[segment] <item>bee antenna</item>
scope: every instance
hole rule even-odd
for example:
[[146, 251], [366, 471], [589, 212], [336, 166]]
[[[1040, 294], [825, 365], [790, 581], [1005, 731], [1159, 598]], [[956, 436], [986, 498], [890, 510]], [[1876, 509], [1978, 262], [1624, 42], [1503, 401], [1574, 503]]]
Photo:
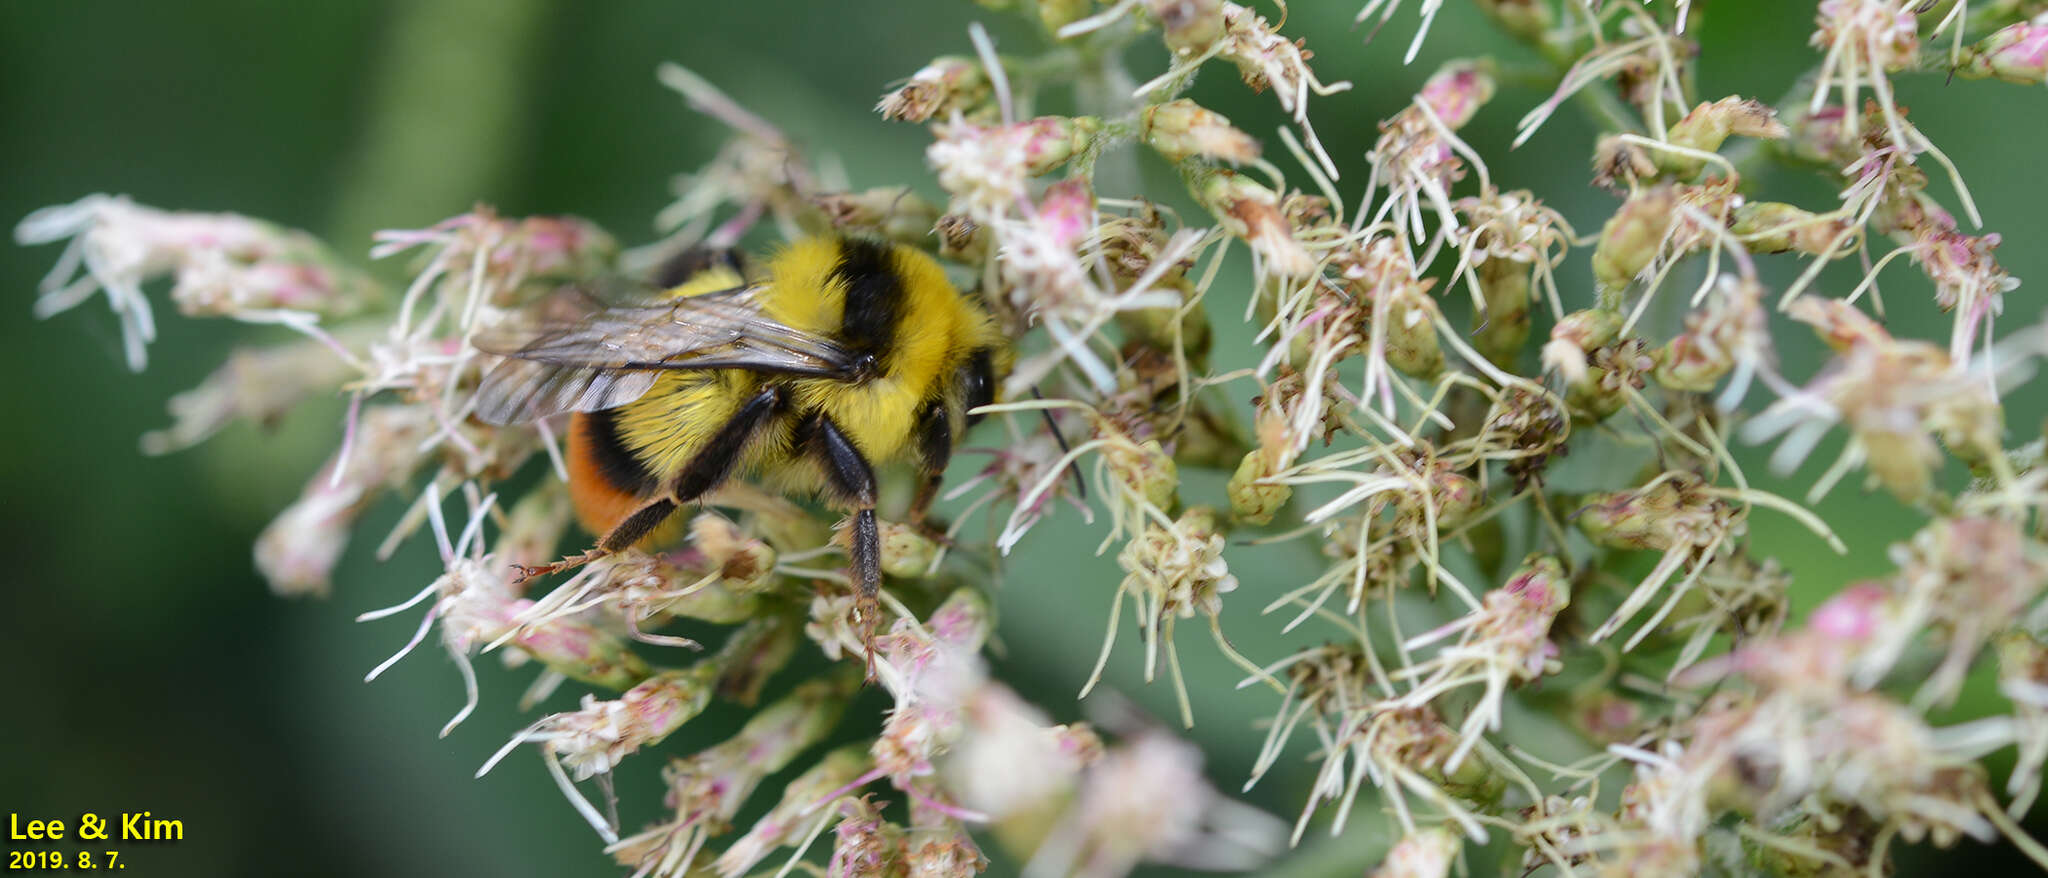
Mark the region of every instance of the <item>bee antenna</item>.
[[[1071, 448], [1059, 427], [1050, 409], [1040, 408], [1040, 412], [1062, 452], [1063, 456], [1072, 452]], [[1085, 501], [1087, 497], [1086, 484], [1076, 462], [1070, 462], [1067, 468], [1072, 475], [1079, 497]], [[1039, 400], [1045, 399], [1035, 385], [1031, 389], [1032, 396]]]

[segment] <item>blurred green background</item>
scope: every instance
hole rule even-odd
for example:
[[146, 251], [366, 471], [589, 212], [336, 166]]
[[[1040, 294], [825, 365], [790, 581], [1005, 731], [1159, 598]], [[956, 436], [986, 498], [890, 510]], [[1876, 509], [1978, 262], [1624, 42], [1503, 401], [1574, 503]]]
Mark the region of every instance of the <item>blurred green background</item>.
[[[251, 570], [249, 542], [336, 441], [339, 405], [312, 406], [270, 433], [241, 424], [202, 448], [161, 460], [140, 456], [135, 437], [167, 422], [162, 401], [202, 379], [249, 330], [162, 314], [162, 338], [140, 376], [122, 367], [115, 324], [99, 302], [44, 323], [28, 315], [34, 286], [58, 251], [8, 248], [0, 258], [0, 288], [12, 291], [4, 332], [6, 432], [0, 435], [0, 539], [8, 584], [0, 593], [0, 806], [29, 818], [144, 809], [185, 821], [187, 841], [124, 851], [137, 875], [611, 874], [588, 833], [527, 754], [478, 781], [474, 769], [529, 717], [512, 708], [529, 675], [483, 662], [483, 708], [445, 741], [434, 733], [461, 702], [460, 681], [443, 655], [425, 649], [370, 686], [360, 678], [411, 633], [407, 621], [355, 625], [353, 615], [411, 594], [433, 574], [430, 552], [419, 543], [381, 566], [358, 539], [324, 602], [273, 599]], [[424, 226], [482, 201], [509, 215], [570, 212], [596, 220], [630, 244], [649, 239], [671, 175], [702, 163], [725, 134], [654, 82], [656, 63], [676, 59], [703, 74], [811, 147], [843, 158], [856, 187], [920, 179], [926, 132], [870, 113], [877, 95], [935, 55], [967, 52], [967, 24], [985, 19], [1007, 48], [1028, 52], [1038, 38], [1018, 21], [962, 1], [903, 2], [450, 0], [282, 3], [190, 0], [181, 3], [0, 3], [0, 221], [99, 191], [162, 207], [240, 212], [319, 232], [359, 259], [374, 228]], [[1901, 99], [1973, 183], [1989, 227], [2007, 235], [2000, 259], [2018, 278], [2048, 278], [2041, 145], [2048, 142], [2048, 97], [2041, 89], [1917, 76], [1900, 81]], [[1064, 512], [1017, 550], [999, 593], [1003, 676], [1064, 720], [1082, 716], [1072, 697], [1091, 664], [1117, 573], [1113, 559], [1086, 557], [1095, 532]], [[1444, 58], [1485, 53], [1531, 61], [1481, 25], [1468, 3], [1449, 3], [1414, 66], [1398, 65], [1414, 22], [1407, 8], [1368, 50], [1350, 24], [1356, 3], [1295, 3], [1286, 32], [1308, 37], [1322, 78], [1355, 82], [1353, 91], [1311, 102], [1316, 123], [1354, 197], [1376, 129]], [[1529, 187], [1590, 234], [1614, 204], [1587, 184], [1591, 128], [1569, 108], [1522, 150], [1507, 151], [1515, 120], [1544, 94], [1510, 85], [1466, 132], [1505, 187]], [[1695, 0], [1706, 11], [1701, 94], [1775, 98], [1817, 57], [1806, 45], [1810, 2]], [[1852, 548], [1846, 558], [1765, 512], [1754, 541], [1796, 574], [1802, 610], [1849, 580], [1888, 571], [1882, 547], [1911, 531], [1913, 513], [1848, 484], [1821, 509]], [[1239, 676], [1196, 631], [1181, 637], [1210, 778], [1235, 791], [1251, 764], [1270, 696], [1231, 688]], [[1309, 555], [1287, 547], [1243, 554], [1229, 633], [1243, 652], [1267, 662], [1287, 649], [1250, 610], [1301, 581]], [[1276, 873], [1354, 875], [1378, 856], [1383, 821], [1365, 812], [1336, 843], [1317, 834]], [[1283, 121], [1270, 95], [1253, 95], [1213, 66], [1193, 95], [1257, 133]], [[1893, 326], [1903, 334], [1945, 339], [1948, 321], [1925, 304], [1926, 283], [1903, 265], [1886, 275]], [[1136, 638], [1126, 631], [1106, 682], [1166, 721], [1174, 716], [1170, 689], [1141, 683]], [[1313, 767], [1292, 756], [1245, 798], [1292, 819]], [[1834, 188], [1809, 175], [1773, 172], [1756, 181], [1779, 199], [1826, 207]], [[630, 824], [651, 811], [655, 758], [643, 757], [621, 782]], [[2013, 435], [2038, 433], [2044, 398], [2032, 387], [2009, 400]], [[1797, 379], [1812, 373], [1820, 354], [1789, 330], [1783, 368]], [[712, 716], [669, 742], [676, 753], [718, 738], [730, 723]], [[2031, 285], [2009, 298], [2008, 329], [2038, 315]], [[1220, 501], [1221, 475], [1195, 473], [1185, 489], [1194, 500]], [[1568, 304], [1589, 302], [1581, 253], [1566, 274]], [[1800, 494], [1833, 446], [1803, 472], [1765, 486]], [[1149, 192], [1179, 192], [1163, 165], [1146, 164]], [[1242, 332], [1223, 335], [1223, 364], [1247, 357]], [[1163, 56], [1143, 40], [1133, 70], [1147, 77]], [[397, 511], [386, 502], [360, 531], [381, 535]], [[2002, 863], [2003, 852], [1966, 843], [1956, 856]], [[872, 728], [872, 713], [854, 712], [848, 727]], [[1766, 260], [1781, 281], [1790, 261]]]

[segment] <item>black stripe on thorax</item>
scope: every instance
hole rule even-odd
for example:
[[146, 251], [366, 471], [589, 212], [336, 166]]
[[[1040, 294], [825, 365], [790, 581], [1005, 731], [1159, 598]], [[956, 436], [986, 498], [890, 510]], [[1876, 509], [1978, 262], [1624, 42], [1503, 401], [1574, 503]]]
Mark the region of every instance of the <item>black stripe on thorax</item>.
[[844, 239], [840, 245], [840, 257], [832, 276], [843, 282], [846, 293], [840, 335], [841, 342], [856, 353], [885, 359], [892, 345], [905, 303], [906, 291], [890, 245], [863, 239]]
[[582, 437], [589, 451], [589, 456], [602, 478], [614, 488], [638, 496], [643, 496], [654, 492], [659, 486], [657, 479], [644, 463], [627, 448], [618, 434], [616, 419], [617, 409], [585, 413], [581, 419], [583, 433]]

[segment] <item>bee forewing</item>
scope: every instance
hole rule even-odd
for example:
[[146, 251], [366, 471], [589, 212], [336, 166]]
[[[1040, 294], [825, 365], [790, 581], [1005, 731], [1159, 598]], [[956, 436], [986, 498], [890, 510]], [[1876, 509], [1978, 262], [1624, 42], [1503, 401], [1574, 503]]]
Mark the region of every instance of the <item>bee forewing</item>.
[[534, 361], [507, 358], [485, 376], [477, 392], [475, 414], [483, 422], [500, 425], [526, 422], [564, 413], [598, 411], [630, 403], [647, 393], [660, 373], [652, 370], [608, 370], [559, 366]]
[[625, 404], [645, 394], [661, 370], [726, 368], [825, 377], [846, 374], [852, 356], [832, 339], [777, 323], [760, 312], [756, 286], [678, 298], [662, 298], [644, 288], [624, 291], [577, 286], [561, 290], [503, 325], [475, 332], [470, 341], [475, 348], [508, 358], [487, 375], [478, 391], [477, 416], [490, 423], [514, 423], [571, 411], [594, 411]]

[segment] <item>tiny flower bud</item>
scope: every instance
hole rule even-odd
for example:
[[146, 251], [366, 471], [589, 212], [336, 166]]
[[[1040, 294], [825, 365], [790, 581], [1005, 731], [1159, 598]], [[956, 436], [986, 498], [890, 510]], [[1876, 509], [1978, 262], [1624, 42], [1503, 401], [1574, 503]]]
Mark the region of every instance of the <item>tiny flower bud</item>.
[[1569, 314], [1552, 328], [1551, 339], [1543, 348], [1542, 359], [1545, 369], [1559, 374], [1569, 383], [1577, 383], [1584, 378], [1591, 352], [1612, 343], [1618, 335], [1625, 318], [1620, 314], [1606, 309], [1587, 309]]
[[1882, 345], [1891, 343], [1892, 338], [1882, 325], [1860, 310], [1852, 303], [1837, 299], [1824, 299], [1817, 297], [1802, 297], [1791, 304], [1786, 310], [1792, 318], [1813, 326], [1819, 338], [1837, 353], [1844, 353], [1859, 345]]
[[[1717, 152], [1730, 135], [1764, 139], [1781, 139], [1789, 133], [1787, 127], [1776, 119], [1774, 109], [1758, 101], [1731, 96], [1718, 101], [1701, 103], [1670, 128], [1666, 141], [1674, 145], [1706, 152]], [[1680, 179], [1688, 179], [1698, 174], [1703, 167], [1703, 160], [1667, 152], [1659, 154], [1657, 161], [1666, 170]]]
[[1222, 224], [1226, 230], [1246, 241], [1265, 262], [1267, 270], [1285, 277], [1305, 276], [1314, 266], [1314, 259], [1295, 238], [1293, 227], [1279, 208], [1280, 199], [1273, 191], [1237, 173], [1222, 168], [1200, 175], [1192, 185], [1196, 197]]
[[1036, 207], [1034, 222], [1050, 249], [1069, 253], [1077, 248], [1096, 225], [1097, 209], [1094, 193], [1084, 180], [1073, 179], [1051, 184], [1042, 194]]
[[1658, 364], [1657, 351], [1649, 348], [1640, 339], [1630, 339], [1593, 351], [1585, 377], [1567, 385], [1565, 395], [1574, 417], [1588, 423], [1597, 423], [1605, 420], [1624, 408], [1631, 392], [1641, 390]]
[[921, 122], [955, 113], [967, 114], [989, 97], [991, 89], [979, 63], [971, 58], [947, 56], [938, 58], [912, 75], [905, 85], [883, 97], [875, 108], [886, 119]]
[[1157, 599], [1163, 615], [1192, 616], [1196, 608], [1212, 614], [1220, 608], [1221, 595], [1234, 590], [1238, 584], [1222, 556], [1223, 540], [1214, 510], [1198, 506], [1183, 512], [1172, 531], [1156, 528], [1134, 540], [1119, 556], [1119, 563], [1130, 575], [1126, 583], [1138, 582]]
[[1596, 544], [1614, 548], [1664, 550], [1693, 545], [1731, 514], [1731, 505], [1702, 491], [1706, 485], [1698, 475], [1672, 471], [1640, 489], [1588, 495], [1576, 518], [1577, 526]]
[[1428, 104], [1439, 121], [1452, 130], [1460, 129], [1471, 120], [1478, 110], [1495, 95], [1496, 87], [1494, 80], [1479, 64], [1468, 61], [1453, 61], [1447, 63], [1427, 80], [1418, 97]]
[[625, 757], [660, 742], [703, 710], [710, 700], [713, 669], [702, 662], [690, 670], [666, 671], [653, 675], [613, 700], [601, 701], [586, 694], [579, 710], [556, 714], [542, 720], [513, 738], [507, 749], [526, 740], [541, 740], [544, 751], [560, 759], [578, 781], [611, 771]]
[[1284, 484], [1261, 484], [1257, 480], [1271, 475], [1266, 464], [1267, 455], [1261, 450], [1255, 450], [1246, 454], [1228, 483], [1227, 490], [1233, 519], [1247, 524], [1262, 525], [1270, 523], [1275, 513], [1284, 506], [1292, 494], [1291, 486]]
[[866, 800], [849, 798], [841, 801], [839, 809], [842, 818], [834, 830], [835, 843], [827, 865], [826, 878], [889, 878], [894, 875], [908, 873], [901, 859], [904, 828], [882, 818], [880, 810]]
[[641, 621], [660, 621], [672, 616], [732, 625], [752, 617], [759, 611], [760, 599], [756, 592], [735, 590], [724, 582], [719, 567], [702, 572], [695, 568], [679, 565], [668, 559], [630, 550], [601, 559], [588, 565], [589, 589], [609, 593], [620, 608]]
[[924, 578], [940, 548], [938, 544], [909, 525], [896, 522], [884, 522], [881, 527], [883, 572], [889, 576], [910, 579]]
[[1043, 175], [1056, 169], [1084, 150], [1101, 127], [1101, 121], [1093, 117], [1066, 117], [1048, 116], [1021, 123], [1016, 126], [1022, 129], [1026, 172], [1034, 176]]
[[776, 562], [776, 552], [768, 544], [744, 533], [733, 522], [720, 515], [707, 513], [695, 517], [690, 524], [691, 543], [694, 549], [702, 554], [711, 568], [727, 587], [742, 592], [751, 592], [765, 586], [772, 575]]
[[1147, 107], [1143, 112], [1140, 133], [1145, 142], [1170, 161], [1178, 162], [1197, 156], [1242, 164], [1257, 159], [1260, 153], [1260, 144], [1246, 133], [1232, 126], [1228, 119], [1187, 99], [1179, 99]]
[[1391, 290], [1386, 310], [1389, 320], [1385, 330], [1387, 362], [1409, 376], [1424, 379], [1433, 378], [1442, 371], [1445, 361], [1435, 325], [1441, 316], [1436, 301], [1427, 294], [1434, 278], [1416, 283], [1399, 285]]
[[1129, 491], [1145, 502], [1161, 510], [1170, 510], [1177, 502], [1177, 491], [1180, 480], [1177, 464], [1164, 450], [1157, 440], [1147, 440], [1141, 443], [1132, 444], [1128, 442], [1105, 447], [1105, 458], [1110, 461], [1111, 470]]
[[1181, 57], [1197, 55], [1211, 47], [1225, 34], [1224, 0], [1144, 0], [1161, 26], [1163, 40], [1170, 51]]
[[1047, 33], [1057, 35], [1062, 28], [1086, 17], [1090, 12], [1093, 5], [1092, 0], [1036, 0], [1038, 15], [1041, 24]]
[[[1165, 218], [1157, 208], [1148, 206], [1135, 216], [1105, 218], [1095, 229], [1094, 235], [1099, 242], [1103, 258], [1121, 285], [1128, 286], [1149, 271], [1165, 250], [1170, 237], [1165, 226]], [[1179, 263], [1165, 268], [1165, 279], [1185, 278], [1186, 272], [1194, 263], [1184, 257]]]
[[[624, 640], [587, 623], [569, 619], [555, 619], [543, 625], [521, 627], [507, 642], [519, 647], [552, 670], [573, 679], [610, 689], [624, 689], [646, 678], [650, 672], [646, 662], [631, 650]], [[510, 606], [515, 612], [531, 605], [532, 601], [517, 601]]]
[[[1752, 253], [1777, 253], [1791, 251], [1812, 255], [1827, 255], [1828, 247], [1834, 243], [1849, 222], [1842, 219], [1825, 219], [1792, 205], [1775, 202], [1745, 202], [1736, 208], [1729, 229]], [[1844, 242], [1853, 244], [1853, 237]]]
[[1684, 332], [1670, 340], [1659, 353], [1655, 377], [1660, 384], [1671, 389], [1704, 393], [1712, 390], [1721, 379], [1739, 366], [1753, 370], [1763, 357], [1768, 343], [1767, 320], [1761, 301], [1762, 289], [1753, 281], [1723, 276], [1707, 306], [1687, 313]]
[[1418, 535], [1426, 534], [1431, 523], [1440, 531], [1454, 530], [1479, 509], [1484, 499], [1475, 481], [1454, 471], [1449, 463], [1417, 454], [1401, 454], [1402, 462], [1422, 479], [1424, 487], [1421, 491], [1402, 494], [1397, 502], [1394, 525], [1397, 530]]
[[1544, 38], [1555, 20], [1549, 4], [1543, 0], [1477, 0], [1477, 4], [1501, 29], [1520, 40], [1531, 42]]
[[913, 825], [903, 842], [903, 859], [907, 878], [971, 878], [985, 870], [990, 863], [957, 819], [929, 812], [930, 808], [913, 808]]
[[1982, 78], [1991, 77], [2022, 84], [2039, 84], [2048, 81], [2048, 15], [2031, 21], [2016, 23], [2003, 28], [1964, 50], [1957, 74], [1966, 78]]
[[1507, 465], [1507, 472], [1521, 485], [1539, 474], [1553, 457], [1563, 452], [1563, 444], [1568, 437], [1569, 419], [1562, 401], [1553, 394], [1525, 387], [1511, 388], [1488, 410], [1481, 434], [1490, 445], [1508, 450], [1514, 455]]
[[1484, 303], [1484, 311], [1473, 316], [1481, 324], [1472, 332], [1473, 346], [1496, 365], [1505, 368], [1513, 366], [1530, 333], [1530, 271], [1528, 265], [1506, 258], [1488, 258], [1476, 267], [1477, 280]]
[[1677, 199], [1671, 186], [1657, 186], [1637, 190], [1604, 225], [1592, 258], [1595, 279], [1604, 291], [1619, 291], [1624, 289], [1655, 259], [1670, 233], [1676, 219]]
[[1620, 193], [1633, 192], [1639, 183], [1653, 179], [1658, 173], [1659, 165], [1648, 149], [1638, 143], [1627, 141], [1616, 135], [1601, 135], [1596, 142], [1593, 158], [1593, 185]]
[[1382, 864], [1370, 873], [1370, 878], [1448, 878], [1462, 842], [1457, 834], [1443, 827], [1436, 827], [1404, 837], [1390, 849]]
[[949, 213], [939, 217], [934, 223], [932, 231], [938, 236], [940, 243], [940, 255], [947, 259], [967, 264], [980, 264], [986, 260], [990, 239], [987, 229], [965, 214]]

